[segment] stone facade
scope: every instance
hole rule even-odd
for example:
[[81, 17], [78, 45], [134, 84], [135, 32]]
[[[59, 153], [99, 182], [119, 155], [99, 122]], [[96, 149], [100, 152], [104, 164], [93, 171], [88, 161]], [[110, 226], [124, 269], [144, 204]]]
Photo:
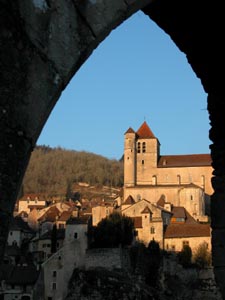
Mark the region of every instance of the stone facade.
[[209, 198], [213, 191], [211, 184], [212, 173], [211, 158], [209, 154], [183, 155], [174, 155], [160, 156], [160, 144], [158, 140], [154, 135], [145, 121], [136, 133], [131, 127], [125, 134], [124, 149], [124, 200], [130, 195], [137, 201], [144, 198], [153, 203], [157, 202], [163, 194], [166, 201], [176, 206], [184, 206], [195, 219], [201, 221], [207, 221], [205, 214], [205, 209], [209, 215]]
[[134, 204], [128, 206], [125, 202], [121, 209], [121, 213], [125, 215], [133, 218], [136, 231], [136, 239], [148, 245], [149, 242], [154, 239], [156, 241], [160, 244], [161, 248], [163, 248], [164, 225], [169, 224], [169, 221], [172, 214], [168, 211], [164, 210], [158, 206], [155, 205], [144, 199]]

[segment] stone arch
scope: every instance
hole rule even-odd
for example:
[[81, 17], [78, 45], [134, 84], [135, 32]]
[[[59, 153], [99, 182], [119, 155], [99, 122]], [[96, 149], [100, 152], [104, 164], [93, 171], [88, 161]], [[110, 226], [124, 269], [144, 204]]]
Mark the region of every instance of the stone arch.
[[225, 249], [225, 154], [225, 143], [221, 133], [225, 126], [225, 101], [223, 95], [223, 78], [218, 70], [222, 69], [224, 62], [224, 47], [220, 41], [220, 36], [224, 35], [222, 20], [222, 3], [213, 4], [209, 1], [147, 0], [67, 0], [35, 0], [31, 1], [19, 0], [12, 1], [1, 0], [0, 22], [1, 26], [0, 38], [1, 44], [0, 66], [2, 71], [0, 109], [0, 136], [1, 140], [0, 151], [0, 257], [3, 256], [4, 246], [8, 231], [8, 225], [14, 206], [19, 187], [29, 160], [30, 155], [38, 137], [50, 113], [61, 93], [75, 73], [101, 41], [117, 26], [138, 10], [141, 9], [166, 32], [167, 32], [175, 43], [185, 54], [196, 75], [200, 78], [203, 86], [208, 95], [208, 108], [211, 124], [210, 137], [212, 141], [211, 150], [214, 172], [212, 183], [215, 191], [211, 199], [213, 261], [216, 278], [225, 300], [225, 258], [223, 254]]

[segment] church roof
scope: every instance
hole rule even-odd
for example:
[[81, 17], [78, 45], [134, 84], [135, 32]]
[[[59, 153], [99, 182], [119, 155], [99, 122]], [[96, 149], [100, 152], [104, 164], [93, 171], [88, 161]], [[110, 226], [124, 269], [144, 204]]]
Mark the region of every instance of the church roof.
[[138, 130], [137, 132], [136, 132], [139, 138], [155, 138], [154, 134], [153, 133], [146, 122], [145, 120], [144, 122]]
[[205, 166], [210, 166], [212, 161], [211, 156], [210, 154], [191, 154], [189, 155], [171, 155], [161, 156], [158, 163], [158, 167], [164, 168], [173, 167], [178, 167]]

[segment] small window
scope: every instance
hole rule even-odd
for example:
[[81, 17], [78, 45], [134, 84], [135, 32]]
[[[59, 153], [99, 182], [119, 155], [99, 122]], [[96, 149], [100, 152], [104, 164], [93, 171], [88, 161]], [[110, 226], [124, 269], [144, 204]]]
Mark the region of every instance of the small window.
[[137, 144], [137, 152], [140, 153], [141, 151], [141, 143], [139, 141]]
[[76, 231], [74, 234], [74, 239], [77, 239], [78, 237], [78, 233]]
[[57, 271], [53, 271], [52, 275], [55, 279], [57, 276]]
[[171, 248], [172, 251], [175, 251], [176, 248], [175, 245], [172, 245]]
[[142, 160], [142, 165], [144, 165], [144, 160]]
[[152, 226], [150, 229], [150, 233], [153, 234], [155, 234], [155, 228]]
[[13, 233], [14, 232], [10, 231], [10, 235], [13, 235]]
[[193, 195], [190, 195], [190, 200], [193, 200]]
[[56, 284], [54, 281], [52, 284], [52, 290], [56, 290], [57, 285]]
[[142, 144], [142, 152], [145, 153], [146, 151], [146, 143], [144, 141]]
[[189, 241], [185, 240], [183, 242], [183, 248], [185, 246], [189, 246]]

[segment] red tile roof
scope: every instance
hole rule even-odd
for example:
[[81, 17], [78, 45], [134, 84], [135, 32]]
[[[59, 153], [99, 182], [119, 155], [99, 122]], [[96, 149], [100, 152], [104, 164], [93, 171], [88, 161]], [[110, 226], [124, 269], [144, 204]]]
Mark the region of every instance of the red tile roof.
[[195, 237], [209, 237], [210, 235], [210, 225], [208, 224], [199, 224], [196, 222], [197, 223], [187, 224], [188, 223], [182, 224], [171, 224], [167, 226], [165, 233], [165, 238], [176, 238]]
[[58, 221], [67, 221], [70, 217], [72, 215], [72, 211], [63, 211], [60, 217], [59, 217]]
[[173, 167], [178, 167], [205, 166], [210, 166], [212, 161], [211, 156], [210, 154], [191, 154], [189, 155], [171, 155], [161, 156], [158, 163], [158, 167], [164, 168]]
[[155, 138], [154, 134], [153, 133], [145, 121], [138, 130], [137, 132], [136, 132], [139, 138]]
[[50, 207], [38, 220], [40, 222], [48, 221], [49, 222], [53, 222], [57, 219], [56, 218], [60, 216], [60, 212], [58, 208], [54, 206]]

